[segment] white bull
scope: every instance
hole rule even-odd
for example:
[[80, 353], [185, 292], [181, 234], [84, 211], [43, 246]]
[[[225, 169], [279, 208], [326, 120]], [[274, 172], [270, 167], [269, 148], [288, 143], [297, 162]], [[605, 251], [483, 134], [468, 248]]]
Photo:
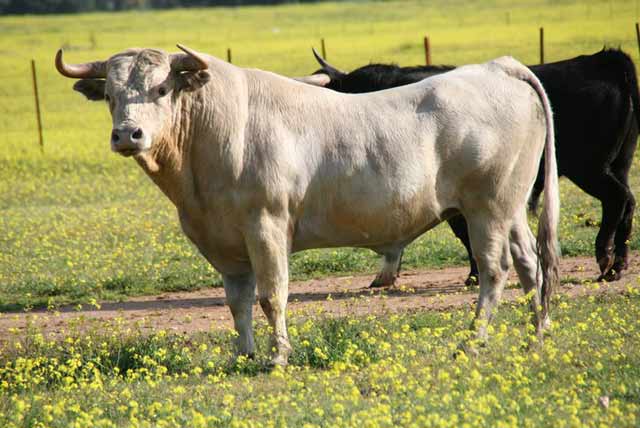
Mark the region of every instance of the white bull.
[[[61, 50], [56, 57], [57, 69], [66, 77], [83, 78], [73, 87], [91, 99], [107, 99], [113, 119], [111, 150], [133, 157], [176, 206], [184, 232], [222, 275], [226, 294], [234, 319], [239, 353], [253, 355], [252, 310], [256, 285], [261, 305], [273, 329], [274, 364], [286, 364], [291, 351], [285, 319], [288, 290], [288, 261], [290, 253], [311, 248], [348, 246], [365, 247], [383, 254], [401, 248], [457, 211], [465, 216], [480, 272], [480, 294], [475, 319], [489, 321], [503, 289], [512, 254], [524, 291], [535, 290], [532, 307], [536, 328], [541, 329], [548, 310], [549, 296], [557, 278], [556, 234], [559, 206], [551, 111], [544, 90], [529, 69], [508, 56], [480, 65], [469, 65], [409, 86], [362, 95], [342, 94], [255, 69], [244, 69], [179, 46], [186, 53], [170, 54], [150, 49], [130, 49], [104, 61], [73, 65], [63, 63]], [[539, 267], [535, 240], [526, 222], [526, 204], [544, 148], [546, 153], [545, 206], [541, 214], [538, 241], [542, 275], [538, 275]], [[476, 324], [479, 337], [486, 337], [486, 321]]]

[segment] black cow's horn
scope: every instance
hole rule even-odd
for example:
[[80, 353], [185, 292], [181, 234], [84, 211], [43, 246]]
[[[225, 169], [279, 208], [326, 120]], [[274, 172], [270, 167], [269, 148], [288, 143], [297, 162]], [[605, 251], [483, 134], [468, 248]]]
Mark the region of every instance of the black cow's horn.
[[63, 50], [59, 49], [55, 58], [55, 65], [58, 72], [64, 76], [71, 78], [102, 78], [106, 77], [106, 61], [99, 61], [80, 64], [66, 64], [63, 59]]
[[315, 48], [311, 48], [314, 56], [323, 69], [329, 76], [334, 76], [343, 75], [346, 74], [342, 71], [336, 68], [331, 65], [319, 55]]
[[172, 55], [171, 67], [179, 71], [198, 71], [207, 69], [209, 65], [208, 61], [200, 54], [181, 44], [177, 44], [177, 47], [181, 50], [187, 54], [185, 55]]

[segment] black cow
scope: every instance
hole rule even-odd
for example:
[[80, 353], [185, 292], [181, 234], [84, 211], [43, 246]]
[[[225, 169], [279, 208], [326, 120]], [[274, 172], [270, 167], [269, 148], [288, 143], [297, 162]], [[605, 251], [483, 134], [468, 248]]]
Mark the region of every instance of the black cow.
[[[592, 55], [585, 55], [563, 61], [530, 67], [543, 84], [554, 111], [558, 169], [559, 175], [565, 176], [587, 193], [601, 201], [602, 207], [602, 220], [595, 244], [597, 261], [601, 272], [600, 279], [617, 280], [628, 266], [628, 241], [631, 234], [635, 200], [628, 184], [628, 173], [633, 159], [640, 127], [640, 104], [636, 74], [633, 62], [627, 54], [618, 49], [604, 49]], [[322, 67], [308, 81], [340, 92], [355, 93], [370, 92], [413, 83], [430, 76], [452, 70], [454, 66], [428, 66], [406, 67], [384, 64], [370, 64], [348, 73], [336, 69], [321, 58], [314, 49], [314, 54]], [[465, 218], [458, 216], [447, 220], [455, 234], [463, 243], [468, 251], [471, 269], [467, 284], [474, 284], [478, 272], [469, 242]], [[543, 162], [531, 195], [530, 206], [534, 211], [543, 188]], [[385, 255], [387, 264], [396, 262], [399, 270], [399, 254]], [[379, 275], [371, 286], [391, 285]]]

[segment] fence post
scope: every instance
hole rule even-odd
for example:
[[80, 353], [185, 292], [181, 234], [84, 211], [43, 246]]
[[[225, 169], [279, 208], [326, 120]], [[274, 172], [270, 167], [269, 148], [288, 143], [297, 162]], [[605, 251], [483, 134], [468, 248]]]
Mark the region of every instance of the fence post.
[[31, 59], [32, 77], [34, 92], [36, 110], [40, 147], [42, 153], [44, 150], [44, 145], [42, 127], [41, 113], [40, 106], [38, 90], [36, 72], [35, 60]]
[[232, 63], [232, 59], [231, 48], [227, 48], [227, 61], [230, 63]]
[[327, 57], [325, 43], [325, 42], [324, 38], [321, 38], [321, 45], [322, 56], [326, 61]]
[[637, 40], [639, 52], [640, 55], [640, 27], [638, 22], [636, 22], [635, 25]]
[[431, 60], [430, 45], [428, 36], [425, 36], [424, 39], [425, 60], [427, 66], [430, 66], [431, 64]]
[[540, 55], [540, 64], [544, 64], [544, 28], [540, 26], [539, 33]]

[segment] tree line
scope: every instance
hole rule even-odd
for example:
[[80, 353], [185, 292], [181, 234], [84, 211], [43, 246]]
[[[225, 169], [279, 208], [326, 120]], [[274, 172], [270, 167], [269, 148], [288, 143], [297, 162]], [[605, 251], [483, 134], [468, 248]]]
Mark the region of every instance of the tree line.
[[119, 11], [135, 9], [164, 9], [182, 7], [234, 6], [247, 5], [276, 4], [289, 3], [316, 2], [320, 0], [0, 0], [0, 14], [49, 14], [72, 13], [99, 11]]

